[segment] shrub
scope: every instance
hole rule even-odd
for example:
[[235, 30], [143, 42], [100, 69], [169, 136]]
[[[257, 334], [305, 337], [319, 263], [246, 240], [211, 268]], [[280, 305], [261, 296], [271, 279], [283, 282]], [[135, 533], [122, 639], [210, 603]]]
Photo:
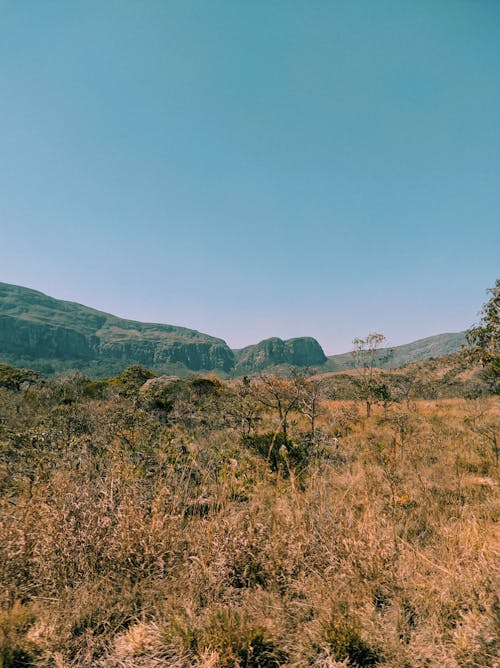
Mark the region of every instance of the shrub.
[[224, 668], [275, 668], [283, 664], [287, 658], [285, 652], [276, 645], [265, 628], [253, 625], [237, 612], [230, 609], [220, 609], [211, 616], [207, 625], [202, 632], [198, 645], [200, 650], [215, 650], [219, 656], [220, 665]]
[[361, 668], [369, 668], [375, 666], [380, 662], [381, 658], [377, 652], [369, 645], [364, 641], [358, 631], [352, 626], [345, 622], [338, 623], [332, 619], [324, 628], [324, 639], [330, 650], [332, 657], [342, 661], [348, 658], [349, 666], [355, 666]]

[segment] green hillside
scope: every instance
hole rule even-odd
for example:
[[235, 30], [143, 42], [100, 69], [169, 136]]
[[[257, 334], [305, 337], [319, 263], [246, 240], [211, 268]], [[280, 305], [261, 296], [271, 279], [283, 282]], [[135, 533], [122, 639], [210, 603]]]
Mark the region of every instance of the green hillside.
[[55, 299], [31, 289], [0, 283], [0, 360], [19, 366], [26, 366], [49, 373], [76, 367], [98, 377], [115, 373], [132, 364], [141, 364], [153, 368], [156, 372], [165, 373], [210, 370], [230, 371], [234, 364], [234, 354], [224, 341], [190, 329], [169, 325], [144, 323], [123, 319], [75, 303]]
[[[391, 348], [382, 348], [376, 353], [375, 366], [384, 369], [394, 369], [413, 362], [430, 359], [452, 354], [458, 351], [465, 342], [465, 331], [456, 333], [445, 333], [418, 340], [411, 343]], [[322, 371], [340, 371], [352, 369], [354, 365], [351, 352], [330, 356], [322, 367]]]

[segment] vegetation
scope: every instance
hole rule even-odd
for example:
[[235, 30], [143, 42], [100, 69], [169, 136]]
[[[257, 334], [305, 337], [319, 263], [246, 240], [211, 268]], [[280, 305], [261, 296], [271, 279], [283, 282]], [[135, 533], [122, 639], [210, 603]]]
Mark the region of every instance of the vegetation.
[[[0, 377], [0, 666], [143, 668], [242, 668], [374, 666], [391, 668], [496, 667], [499, 605], [493, 574], [498, 494], [498, 404], [484, 392], [469, 392], [469, 398], [417, 399], [429, 389], [429, 373], [417, 366], [400, 373], [385, 372], [390, 393], [381, 400], [374, 398], [368, 418], [364, 401], [340, 398], [355, 391], [355, 372], [324, 377], [258, 378], [224, 381], [214, 377], [157, 377], [138, 365], [108, 380], [93, 381], [77, 371], [51, 379], [3, 366]], [[446, 388], [441, 366], [433, 363], [434, 395]], [[446, 363], [454, 369], [466, 364], [463, 360]]]
[[386, 342], [385, 335], [378, 333], [370, 333], [365, 339], [359, 338], [354, 339], [353, 343], [354, 347], [352, 354], [354, 365], [357, 373], [355, 381], [359, 398], [365, 402], [366, 410], [366, 416], [370, 417], [372, 404], [379, 398], [384, 398], [389, 395], [386, 385], [382, 382], [375, 372], [375, 365], [377, 353], [381, 345]]
[[498, 279], [494, 288], [487, 290], [492, 296], [481, 309], [481, 322], [469, 329], [467, 333], [468, 352], [470, 358], [480, 362], [484, 368], [483, 377], [493, 392], [500, 394], [500, 279]]

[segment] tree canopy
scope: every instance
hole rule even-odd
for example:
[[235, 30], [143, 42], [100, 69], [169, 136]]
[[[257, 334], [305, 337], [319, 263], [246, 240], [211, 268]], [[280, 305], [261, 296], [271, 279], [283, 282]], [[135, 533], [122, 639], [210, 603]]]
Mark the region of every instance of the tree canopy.
[[500, 392], [500, 279], [497, 279], [494, 287], [487, 291], [491, 296], [480, 310], [481, 318], [479, 323], [471, 327], [467, 332], [468, 353], [471, 358], [481, 364], [484, 368], [484, 376], [491, 388], [496, 392]]

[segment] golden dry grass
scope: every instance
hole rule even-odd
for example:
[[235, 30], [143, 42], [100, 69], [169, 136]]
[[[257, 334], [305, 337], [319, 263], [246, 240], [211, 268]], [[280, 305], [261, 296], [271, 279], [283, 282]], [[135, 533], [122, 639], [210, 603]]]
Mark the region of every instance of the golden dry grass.
[[[368, 420], [353, 402], [325, 402], [320, 418], [321, 442], [311, 444], [306, 466], [283, 465], [273, 472], [265, 458], [242, 444], [235, 425], [210, 427], [210, 419], [203, 427], [165, 426], [129, 399], [92, 400], [62, 407], [24, 404], [3, 393], [3, 449], [0, 543], [0, 667], [29, 666], [128, 668], [176, 667], [233, 668], [376, 666], [391, 668], [469, 668], [498, 666], [499, 603], [497, 574], [498, 468], [488, 427], [499, 423], [495, 399], [422, 401], [409, 407], [377, 408]], [[296, 415], [290, 426], [292, 439], [298, 440], [307, 424]], [[264, 412], [258, 429], [276, 429], [276, 417]]]

